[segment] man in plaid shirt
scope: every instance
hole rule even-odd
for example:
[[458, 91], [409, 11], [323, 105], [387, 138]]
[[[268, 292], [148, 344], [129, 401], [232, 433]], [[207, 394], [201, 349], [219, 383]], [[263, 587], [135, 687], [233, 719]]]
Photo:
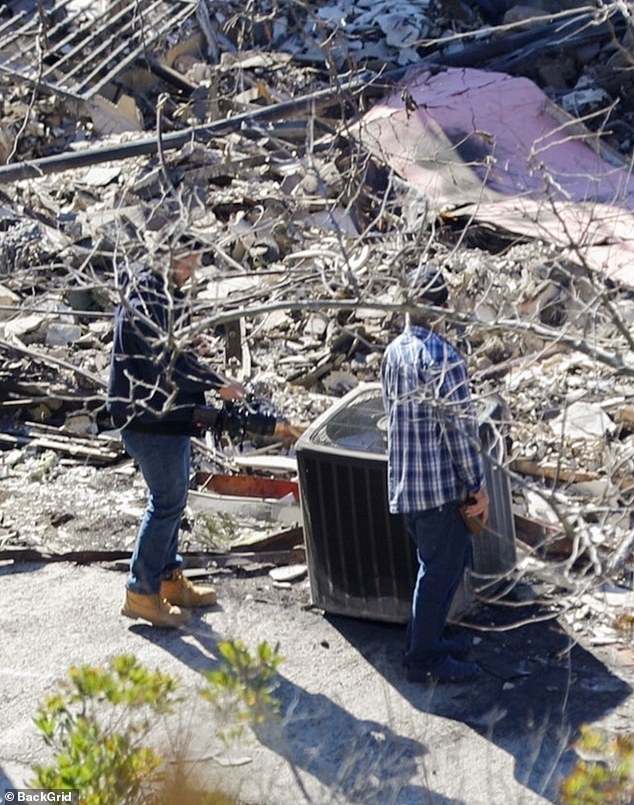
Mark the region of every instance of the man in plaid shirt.
[[[405, 515], [408, 533], [416, 545], [419, 567], [406, 639], [405, 660], [408, 678], [412, 681], [469, 681], [480, 673], [477, 665], [465, 661], [470, 644], [442, 637], [452, 600], [462, 578], [471, 553], [470, 535], [459, 510], [461, 504], [469, 499], [469, 515], [487, 517], [488, 505], [479, 446], [477, 417], [471, 400], [465, 360], [446, 339], [429, 328], [422, 313], [409, 316], [405, 331], [391, 343], [385, 353], [381, 370], [384, 401], [388, 417], [388, 488], [390, 512]], [[433, 267], [415, 272], [411, 289], [414, 300], [437, 306], [446, 306], [448, 294], [441, 272]]]

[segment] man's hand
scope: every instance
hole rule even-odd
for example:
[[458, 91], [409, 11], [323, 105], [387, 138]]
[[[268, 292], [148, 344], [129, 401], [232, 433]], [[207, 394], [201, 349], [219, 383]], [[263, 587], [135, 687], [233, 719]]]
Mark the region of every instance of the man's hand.
[[220, 397], [223, 401], [235, 401], [244, 399], [246, 395], [246, 389], [241, 384], [233, 382], [229, 382], [217, 390]]
[[482, 488], [470, 496], [473, 501], [474, 502], [465, 507], [465, 511], [469, 517], [476, 517], [482, 520], [483, 524], [486, 524], [488, 520], [489, 506], [489, 499], [485, 489]]
[[296, 426], [284, 421], [277, 422], [273, 436], [275, 438], [287, 443], [294, 443], [302, 434], [306, 428], [301, 426]]

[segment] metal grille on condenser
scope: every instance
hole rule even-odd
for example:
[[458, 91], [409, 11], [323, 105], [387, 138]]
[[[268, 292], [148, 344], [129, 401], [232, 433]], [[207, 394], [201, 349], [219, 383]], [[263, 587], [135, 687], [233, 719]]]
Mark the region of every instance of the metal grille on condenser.
[[35, 0], [15, 0], [0, 5], [0, 73], [70, 98], [87, 100], [99, 92], [129, 66], [162, 36], [180, 24], [195, 11], [195, 4], [187, 0], [125, 0], [103, 4], [108, 10], [90, 14], [90, 9], [99, 5], [94, 3], [79, 3], [74, 0], [51, 0], [40, 4], [41, 12]]
[[332, 455], [302, 455], [301, 463], [306, 482], [302, 487], [310, 491], [304, 500], [310, 523], [310, 542], [313, 566], [317, 574], [317, 586], [324, 599], [337, 599], [350, 608], [350, 614], [354, 614], [355, 604], [378, 610], [385, 608], [385, 614], [395, 614], [403, 604], [408, 605], [415, 576], [415, 557], [400, 518], [390, 516], [387, 508], [385, 463], [341, 458], [334, 460]]

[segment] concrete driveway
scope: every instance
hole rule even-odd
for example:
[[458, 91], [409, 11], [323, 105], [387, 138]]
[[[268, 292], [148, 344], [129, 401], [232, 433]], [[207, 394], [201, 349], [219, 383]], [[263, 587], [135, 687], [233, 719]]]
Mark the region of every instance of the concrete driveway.
[[[535, 624], [518, 631], [483, 633], [475, 655], [487, 672], [477, 685], [427, 688], [405, 682], [400, 669], [402, 628], [321, 615], [285, 592], [270, 588], [267, 577], [217, 580], [222, 607], [203, 615], [184, 631], [157, 630], [119, 616], [124, 575], [94, 566], [8, 564], [0, 567], [1, 600], [0, 693], [4, 728], [0, 731], [0, 786], [25, 784], [32, 764], [48, 757], [31, 719], [39, 702], [73, 663], [101, 664], [119, 653], [133, 652], [143, 663], [177, 675], [191, 695], [176, 715], [157, 726], [155, 741], [165, 749], [184, 744], [193, 774], [237, 793], [242, 801], [262, 805], [294, 805], [301, 802], [418, 805], [425, 803], [460, 803], [489, 805], [556, 801], [559, 780], [575, 760], [568, 743], [581, 722], [615, 725], [632, 722], [634, 705], [630, 670], [610, 671], [603, 661], [578, 646], [561, 656], [569, 640], [554, 622]], [[195, 693], [201, 684], [200, 672], [214, 666], [218, 638], [239, 637], [252, 646], [264, 639], [279, 644], [284, 658], [278, 691], [284, 720], [252, 735], [241, 746], [225, 751], [215, 736], [209, 710]]]

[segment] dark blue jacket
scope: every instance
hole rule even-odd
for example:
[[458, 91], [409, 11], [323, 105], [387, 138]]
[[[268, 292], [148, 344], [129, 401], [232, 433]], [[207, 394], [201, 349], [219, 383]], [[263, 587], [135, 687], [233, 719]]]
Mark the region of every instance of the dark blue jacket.
[[122, 285], [124, 301], [116, 310], [108, 394], [107, 407], [116, 425], [140, 431], [170, 434], [191, 434], [197, 432], [192, 423], [193, 407], [205, 404], [204, 391], [223, 386], [223, 378], [202, 364], [193, 353], [182, 347], [190, 320], [184, 294], [164, 277], [148, 269], [125, 276]]

